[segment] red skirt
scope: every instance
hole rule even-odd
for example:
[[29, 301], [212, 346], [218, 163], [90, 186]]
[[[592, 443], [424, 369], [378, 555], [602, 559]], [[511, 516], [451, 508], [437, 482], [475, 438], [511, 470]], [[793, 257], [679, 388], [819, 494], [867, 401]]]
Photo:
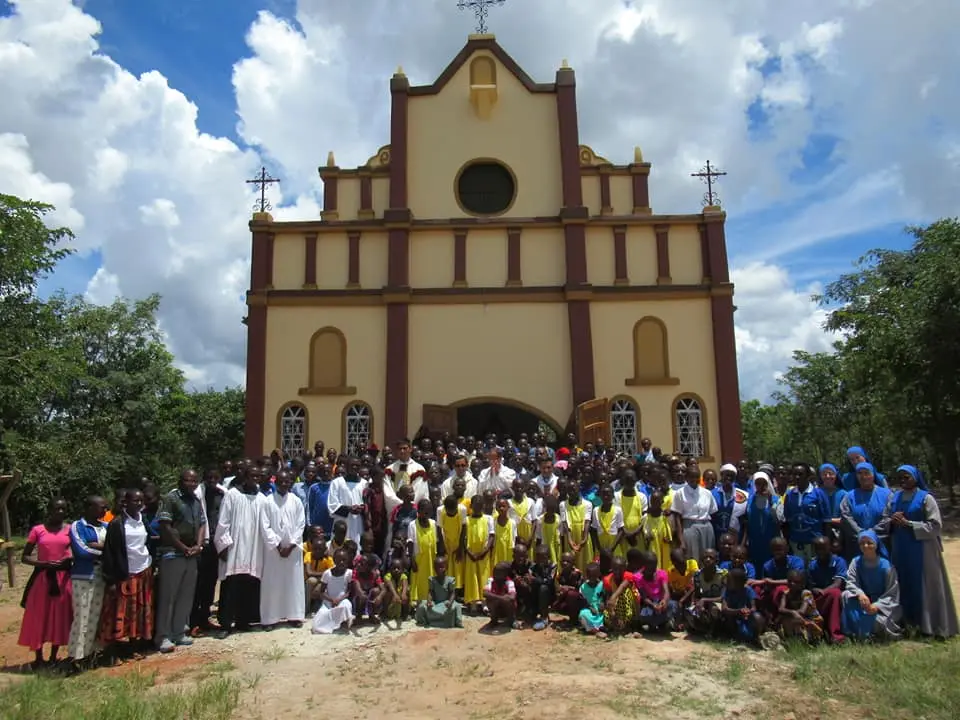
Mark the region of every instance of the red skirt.
[[149, 566], [146, 570], [119, 583], [111, 585], [106, 588], [99, 626], [98, 639], [105, 644], [122, 640], [151, 640], [153, 635], [154, 622], [153, 589], [154, 585], [153, 568]]
[[34, 651], [40, 650], [45, 643], [60, 646], [68, 645], [73, 616], [72, 601], [72, 581], [69, 573], [66, 569], [53, 572], [42, 570], [34, 574], [25, 598], [24, 613], [18, 643]]

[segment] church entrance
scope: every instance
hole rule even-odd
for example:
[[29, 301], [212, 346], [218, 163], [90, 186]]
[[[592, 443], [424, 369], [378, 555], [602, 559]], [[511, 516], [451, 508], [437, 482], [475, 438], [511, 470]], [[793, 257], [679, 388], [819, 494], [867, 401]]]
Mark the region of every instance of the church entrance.
[[496, 398], [475, 398], [461, 401], [448, 406], [423, 405], [423, 430], [434, 436], [440, 436], [444, 433], [481, 439], [494, 432], [499, 438], [510, 437], [516, 439], [523, 433], [530, 437], [539, 432], [546, 433], [548, 442], [553, 442], [561, 436], [563, 430], [553, 421], [543, 416], [536, 409], [515, 401]]

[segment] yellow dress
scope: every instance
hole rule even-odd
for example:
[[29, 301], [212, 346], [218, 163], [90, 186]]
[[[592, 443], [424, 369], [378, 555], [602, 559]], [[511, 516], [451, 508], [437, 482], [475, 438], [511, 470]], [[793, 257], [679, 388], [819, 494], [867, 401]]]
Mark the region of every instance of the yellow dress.
[[[644, 516], [641, 522], [642, 531], [640, 539], [640, 544], [643, 549], [654, 553], [657, 557], [659, 569], [666, 570], [671, 567], [670, 553], [672, 548], [672, 532], [669, 520], [666, 514], [655, 517], [648, 514]], [[652, 540], [648, 543], [645, 537], [648, 533], [652, 535]]]
[[439, 523], [447, 558], [448, 568], [447, 573], [455, 578], [457, 589], [464, 589], [464, 563], [457, 560], [457, 553], [464, 530], [464, 515], [459, 505], [455, 514], [451, 517], [445, 508], [441, 508], [438, 514]]
[[619, 528], [614, 527], [619, 508], [615, 505], [612, 505], [609, 511], [603, 511], [602, 507], [598, 506], [595, 511], [598, 519], [599, 527], [597, 533], [598, 538], [602, 550], [610, 551], [616, 542], [619, 532]]
[[423, 527], [419, 520], [413, 522], [409, 528], [415, 530], [414, 555], [418, 569], [410, 574], [410, 599], [412, 603], [429, 598], [429, 579], [433, 574], [433, 566], [437, 551], [437, 529], [435, 521], [430, 518], [427, 527]]
[[501, 562], [513, 563], [513, 551], [516, 539], [516, 525], [512, 519], [508, 518], [506, 524], [501, 525], [496, 517], [494, 520], [494, 535], [495, 535], [491, 566], [490, 570], [492, 575], [492, 567]]
[[672, 562], [668, 574], [668, 582], [671, 592], [676, 593], [685, 593], [693, 584], [694, 580], [694, 576], [699, 570], [699, 566], [697, 561], [691, 558], [686, 561], [685, 569], [684, 573], [678, 572]]
[[559, 515], [555, 514], [552, 522], [547, 522], [547, 516], [545, 515], [540, 518], [538, 529], [541, 542], [548, 547], [552, 563], [559, 566], [561, 554], [560, 529]]
[[525, 497], [522, 501], [518, 502], [514, 500], [510, 501], [512, 511], [515, 515], [516, 529], [517, 540], [521, 540], [530, 547], [533, 540], [533, 526], [528, 517], [533, 501], [529, 498]]
[[[490, 575], [490, 554], [478, 562], [467, 556], [464, 566], [464, 602], [469, 603], [480, 602], [487, 579]], [[466, 533], [466, 549], [477, 555], [486, 549], [489, 539], [491, 517], [483, 514], [479, 518], [472, 515], [467, 518]]]
[[[623, 515], [623, 524], [625, 532], [632, 532], [637, 530], [640, 526], [644, 512], [644, 507], [643, 498], [639, 492], [635, 496], [620, 495], [620, 505]], [[616, 555], [625, 558], [628, 550], [633, 546], [625, 539], [617, 548]], [[639, 538], [637, 538], [637, 547], [639, 547]]]
[[586, 566], [594, 560], [594, 553], [592, 541], [588, 533], [585, 538], [584, 525], [588, 518], [586, 512], [587, 504], [582, 501], [575, 505], [565, 502], [565, 508], [567, 531], [572, 542], [579, 544], [584, 543], [574, 561], [581, 573], [586, 573]]
[[665, 517], [669, 512], [672, 505], [673, 493], [673, 489], [668, 489], [666, 493], [664, 494], [662, 502], [662, 510]]

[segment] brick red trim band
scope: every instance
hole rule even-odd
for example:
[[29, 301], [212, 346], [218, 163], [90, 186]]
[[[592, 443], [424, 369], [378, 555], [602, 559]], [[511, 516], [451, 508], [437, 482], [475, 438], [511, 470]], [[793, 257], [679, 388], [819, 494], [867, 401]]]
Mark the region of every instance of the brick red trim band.
[[517, 286], [522, 285], [521, 264], [521, 228], [509, 228], [507, 232], [508, 236], [507, 251], [507, 286]]

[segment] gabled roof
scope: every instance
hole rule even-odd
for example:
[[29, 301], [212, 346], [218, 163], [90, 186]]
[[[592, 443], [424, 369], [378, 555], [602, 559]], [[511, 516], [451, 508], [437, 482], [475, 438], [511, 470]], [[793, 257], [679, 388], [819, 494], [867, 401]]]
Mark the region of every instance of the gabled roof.
[[438, 94], [474, 53], [479, 50], [485, 50], [491, 53], [530, 92], [537, 93], [556, 93], [556, 83], [536, 83], [498, 43], [492, 35], [476, 35], [470, 37], [465, 45], [442, 72], [435, 82], [429, 85], [415, 86], [409, 87], [409, 95], [431, 95]]

